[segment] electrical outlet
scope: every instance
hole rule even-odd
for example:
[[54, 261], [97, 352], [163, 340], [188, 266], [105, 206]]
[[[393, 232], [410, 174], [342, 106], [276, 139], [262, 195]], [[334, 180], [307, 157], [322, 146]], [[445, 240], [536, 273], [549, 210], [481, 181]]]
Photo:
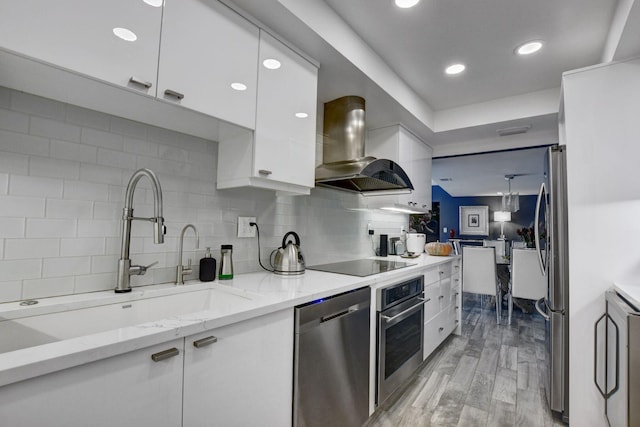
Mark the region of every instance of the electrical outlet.
[[367, 229], [368, 235], [372, 235], [374, 234], [374, 230], [372, 225], [371, 223], [367, 223]]
[[238, 217], [238, 221], [237, 236], [238, 238], [251, 237], [256, 237], [256, 227], [250, 225], [251, 222], [257, 222], [256, 217]]

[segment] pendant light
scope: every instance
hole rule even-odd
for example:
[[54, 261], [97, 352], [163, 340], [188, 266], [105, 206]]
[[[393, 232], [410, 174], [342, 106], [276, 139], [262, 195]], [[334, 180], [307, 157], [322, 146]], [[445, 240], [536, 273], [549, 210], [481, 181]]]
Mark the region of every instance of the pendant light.
[[511, 190], [511, 181], [515, 175], [505, 175], [505, 178], [508, 182], [508, 193], [504, 193], [502, 196], [502, 211], [513, 212], [517, 212], [519, 209], [519, 193], [513, 193]]

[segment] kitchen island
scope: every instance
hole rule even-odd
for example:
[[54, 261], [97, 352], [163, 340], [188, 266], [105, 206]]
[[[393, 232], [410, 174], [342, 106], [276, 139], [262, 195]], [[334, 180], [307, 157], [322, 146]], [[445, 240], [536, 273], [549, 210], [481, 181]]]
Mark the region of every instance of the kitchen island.
[[[58, 386], [63, 384], [70, 390], [81, 390], [88, 400], [98, 390], [115, 399], [115, 403], [96, 398], [98, 409], [87, 406], [82, 410], [88, 415], [106, 405], [115, 418], [102, 420], [107, 426], [118, 419], [112, 406], [122, 399], [134, 397], [132, 408], [121, 407], [118, 414], [126, 414], [127, 409], [136, 410], [140, 400], [151, 408], [160, 405], [168, 411], [159, 418], [166, 426], [183, 417], [182, 396], [183, 386], [186, 397], [188, 376], [197, 377], [203, 372], [189, 374], [185, 360], [198, 342], [210, 348], [221, 347], [225, 342], [238, 344], [226, 352], [229, 373], [248, 373], [244, 378], [225, 376], [225, 360], [216, 360], [221, 375], [215, 384], [220, 396], [204, 396], [204, 401], [213, 402], [226, 396], [231, 403], [237, 398], [235, 392], [247, 394], [246, 390], [261, 390], [260, 381], [269, 386], [280, 399], [270, 403], [279, 407], [267, 414], [258, 413], [266, 425], [276, 425], [290, 418], [293, 307], [319, 299], [364, 287], [371, 287], [373, 299], [377, 289], [418, 275], [426, 275], [425, 288], [445, 272], [459, 267], [459, 257], [437, 257], [424, 254], [418, 258], [407, 260], [390, 256], [388, 260], [407, 261], [412, 266], [367, 277], [358, 277], [307, 270], [303, 275], [286, 277], [263, 272], [238, 275], [232, 280], [212, 283], [190, 282], [183, 286], [164, 284], [136, 288], [129, 294], [101, 292], [43, 299], [34, 305], [24, 306], [17, 302], [0, 305], [1, 327], [13, 346], [0, 353], [0, 396], [6, 403], [1, 411], [4, 420], [53, 420], [47, 412], [52, 405], [64, 405], [65, 395]], [[114, 383], [89, 384], [89, 379], [106, 369]], [[42, 414], [25, 411], [20, 402], [41, 403]], [[135, 362], [125, 358], [138, 353], [146, 366], [141, 370], [132, 370]], [[126, 381], [131, 381], [130, 388], [138, 385], [148, 387], [133, 396], [127, 396]], [[156, 377], [147, 367], [167, 366]], [[372, 351], [371, 376], [375, 378], [375, 351]], [[375, 348], [375, 327], [372, 327], [370, 347]], [[65, 421], [69, 411], [53, 411]], [[242, 357], [256, 353], [260, 360]], [[86, 371], [75, 379], [78, 368]], [[371, 398], [370, 413], [376, 408]], [[375, 308], [370, 317], [374, 326]], [[193, 403], [192, 408], [203, 408], [200, 404]]]

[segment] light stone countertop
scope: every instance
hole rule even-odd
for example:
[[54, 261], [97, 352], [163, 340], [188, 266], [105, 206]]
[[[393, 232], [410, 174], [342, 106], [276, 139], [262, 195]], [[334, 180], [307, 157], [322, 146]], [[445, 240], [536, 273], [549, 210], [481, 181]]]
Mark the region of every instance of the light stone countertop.
[[614, 289], [626, 299], [630, 303], [638, 310], [640, 311], [640, 282], [629, 281], [624, 283], [614, 283]]
[[208, 282], [189, 281], [183, 286], [163, 284], [134, 288], [132, 292], [124, 294], [107, 291], [41, 299], [37, 305], [23, 307], [17, 302], [0, 304], [0, 328], [4, 322], [10, 327], [23, 319], [35, 316], [59, 315], [75, 311], [89, 313], [91, 308], [126, 304], [195, 291], [207, 291], [213, 289], [246, 298], [237, 307], [232, 303], [222, 311], [208, 310], [168, 317], [147, 322], [50, 342], [40, 345], [0, 353], [0, 386], [147, 347], [278, 311], [287, 309], [319, 299], [367, 286], [380, 288], [412, 277], [426, 268], [444, 263], [459, 256], [439, 257], [424, 254], [414, 259], [403, 259], [398, 256], [379, 258], [394, 261], [405, 261], [413, 266], [365, 277], [360, 277], [309, 270], [299, 276], [281, 276], [266, 272], [260, 272], [236, 275], [233, 280]]

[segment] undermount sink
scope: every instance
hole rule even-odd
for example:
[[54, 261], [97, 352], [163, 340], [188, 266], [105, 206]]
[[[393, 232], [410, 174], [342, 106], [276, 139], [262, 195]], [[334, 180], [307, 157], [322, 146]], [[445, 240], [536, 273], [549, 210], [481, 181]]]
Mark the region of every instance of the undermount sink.
[[[206, 317], [215, 317], [222, 316], [255, 306], [254, 296], [241, 295], [215, 288], [203, 289], [117, 302], [48, 313], [0, 321], [0, 353], [8, 352], [92, 334], [131, 326], [152, 327], [156, 321], [199, 312], [208, 312]], [[60, 304], [65, 304], [63, 299]]]

